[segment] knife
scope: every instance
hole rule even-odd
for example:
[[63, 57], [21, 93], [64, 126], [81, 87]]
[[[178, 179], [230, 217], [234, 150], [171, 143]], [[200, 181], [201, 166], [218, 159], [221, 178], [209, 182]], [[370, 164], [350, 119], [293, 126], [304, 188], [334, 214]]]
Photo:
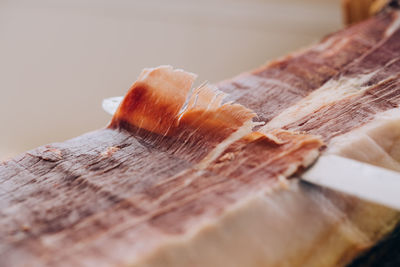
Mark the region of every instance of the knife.
[[[400, 210], [400, 173], [350, 159], [334, 155], [321, 155], [314, 164], [301, 174], [301, 180], [320, 186], [328, 188], [351, 195], [358, 197], [362, 199], [384, 205], [393, 209]], [[102, 107], [109, 114], [113, 115], [116, 111], [123, 98], [124, 97], [111, 97], [103, 100]]]
[[395, 209], [400, 211], [400, 173], [354, 160], [334, 155], [321, 155], [311, 167], [301, 174], [301, 179], [310, 183], [325, 187], [355, 196], [365, 200], [381, 204]]

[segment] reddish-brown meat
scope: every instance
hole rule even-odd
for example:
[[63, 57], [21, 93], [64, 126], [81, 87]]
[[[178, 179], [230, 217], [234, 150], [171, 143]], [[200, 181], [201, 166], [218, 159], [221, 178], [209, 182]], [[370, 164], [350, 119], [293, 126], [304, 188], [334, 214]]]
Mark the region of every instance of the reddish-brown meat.
[[[228, 98], [241, 104], [224, 103], [222, 94], [208, 85], [189, 91], [195, 75], [167, 67], [145, 70], [127, 94], [108, 128], [90, 133], [62, 143], [47, 145], [25, 153], [0, 165], [0, 266], [118, 266], [343, 266], [389, 233], [400, 220], [400, 214], [393, 210], [334, 192], [286, 179], [313, 162], [323, 144], [314, 134], [322, 136], [331, 152], [342, 139], [359, 141], [363, 138], [387, 154], [388, 161], [372, 161], [377, 165], [396, 169], [400, 157], [397, 149], [400, 138], [396, 124], [400, 117], [397, 111], [399, 103], [398, 31], [399, 12], [387, 11], [367, 21], [329, 36], [319, 44], [218, 85], [219, 89], [228, 93]], [[379, 133], [389, 125], [394, 131], [379, 143]], [[267, 122], [258, 132], [253, 132], [254, 120]], [[353, 141], [345, 144], [346, 150], [359, 144]], [[383, 125], [376, 127], [378, 119]]]

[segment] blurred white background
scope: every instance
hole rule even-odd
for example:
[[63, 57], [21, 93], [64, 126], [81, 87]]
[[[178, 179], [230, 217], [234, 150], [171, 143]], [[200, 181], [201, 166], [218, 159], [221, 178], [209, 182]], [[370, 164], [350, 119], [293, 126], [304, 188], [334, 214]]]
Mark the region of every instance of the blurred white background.
[[256, 67], [272, 59], [315, 42], [326, 34], [342, 27], [339, 0], [144, 0], [140, 1], [116, 0], [24, 0], [0, 0], [0, 160], [46, 143], [61, 141], [105, 126], [111, 118], [101, 110], [102, 98], [124, 94], [143, 68], [169, 64], [199, 74], [199, 79], [214, 82], [231, 77], [239, 73]]

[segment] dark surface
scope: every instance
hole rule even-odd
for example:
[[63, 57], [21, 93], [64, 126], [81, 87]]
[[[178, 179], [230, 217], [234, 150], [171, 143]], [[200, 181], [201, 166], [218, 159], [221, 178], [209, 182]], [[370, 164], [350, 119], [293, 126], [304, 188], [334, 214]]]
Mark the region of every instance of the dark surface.
[[359, 257], [353, 261], [353, 263], [349, 264], [348, 267], [396, 267], [400, 266], [400, 223], [393, 232], [393, 233], [379, 243], [371, 249], [363, 254]]

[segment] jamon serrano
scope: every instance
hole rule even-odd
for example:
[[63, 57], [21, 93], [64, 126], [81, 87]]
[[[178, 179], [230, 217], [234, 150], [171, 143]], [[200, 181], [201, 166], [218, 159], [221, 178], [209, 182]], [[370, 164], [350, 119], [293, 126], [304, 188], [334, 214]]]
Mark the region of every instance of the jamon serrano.
[[195, 75], [165, 66], [144, 71], [128, 92], [108, 128], [92, 132], [68, 141], [44, 146], [0, 164], [0, 266], [114, 266], [119, 265], [142, 266], [344, 266], [391, 232], [400, 220], [399, 212], [335, 192], [301, 183], [294, 176], [313, 162], [320, 153], [334, 153], [399, 171], [400, 153], [400, 92], [398, 60], [400, 35], [398, 11], [388, 10], [362, 23], [328, 36], [319, 44], [217, 85], [218, 90], [207, 84], [191, 90]]
[[[27, 261], [39, 265], [72, 265], [80, 263], [121, 265], [138, 263], [172, 240], [179, 240], [217, 222], [219, 218], [255, 194], [263, 194], [286, 186], [286, 179], [299, 169], [312, 163], [317, 156], [322, 143], [317, 137], [277, 130], [264, 134], [252, 132], [254, 113], [240, 105], [232, 103], [221, 104], [223, 94], [206, 86], [193, 90], [193, 94], [186, 100], [194, 75], [165, 66], [144, 71], [134, 84], [117, 111], [108, 130], [99, 131], [62, 143], [40, 148], [4, 164], [1, 170], [5, 175], [2, 186], [5, 191], [2, 201], [4, 207], [1, 225], [7, 226], [4, 237], [9, 239], [3, 251], [9, 265], [23, 265]], [[16, 215], [15, 206], [21, 205]], [[28, 169], [19, 170], [22, 165]]]

